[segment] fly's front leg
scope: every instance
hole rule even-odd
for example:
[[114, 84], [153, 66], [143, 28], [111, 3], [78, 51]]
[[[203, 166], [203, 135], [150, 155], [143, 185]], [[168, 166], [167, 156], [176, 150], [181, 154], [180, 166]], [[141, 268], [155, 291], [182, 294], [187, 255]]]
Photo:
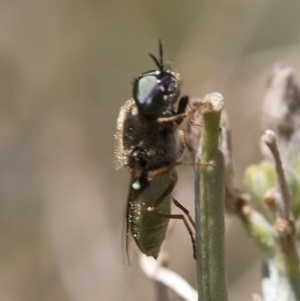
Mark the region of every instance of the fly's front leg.
[[[188, 142], [184, 132], [181, 129], [179, 132], [178, 130], [178, 135], [179, 139], [183, 146], [187, 148], [189, 151], [189, 152], [193, 153], [195, 152], [193, 148]], [[178, 156], [181, 156], [182, 152], [183, 154], [184, 147], [181, 151], [180, 149]]]
[[[196, 107], [187, 112], [179, 112], [176, 114], [172, 116], [168, 117], [161, 117], [157, 119], [157, 123], [162, 124], [168, 122], [174, 122], [179, 125], [182, 121], [184, 119], [188, 117], [190, 117], [197, 111], [212, 105], [209, 103], [205, 103], [199, 102]], [[184, 99], [183, 104], [185, 103], [185, 100]], [[181, 111], [183, 106], [182, 104]], [[187, 105], [186, 103], [185, 108]]]
[[183, 120], [184, 119], [189, 116], [188, 113], [185, 112], [187, 105], [188, 107], [189, 97], [187, 96], [182, 96], [179, 101], [178, 110], [176, 114], [172, 116], [166, 117], [162, 117], [157, 119], [157, 122], [161, 124], [163, 123], [170, 122], [175, 122], [176, 125], [180, 125]]
[[[202, 126], [194, 121], [194, 117], [193, 115], [195, 112], [190, 116], [190, 124], [194, 126], [195, 127], [201, 128]], [[188, 108], [191, 113], [193, 110], [190, 104], [188, 104]]]
[[[178, 110], [176, 115], [180, 115], [184, 113], [185, 113], [185, 111], [188, 105], [189, 101], [189, 97], [187, 96], [182, 96], [179, 101]], [[177, 125], [180, 125], [184, 118], [181, 118], [176, 121]]]
[[187, 113], [185, 113], [185, 111], [188, 105], [189, 99], [189, 97], [187, 96], [182, 96], [179, 101], [178, 109], [176, 114], [172, 116], [168, 117], [162, 117], [157, 119], [157, 122], [161, 124], [163, 123], [170, 122], [175, 122], [175, 123], [177, 126], [181, 124], [184, 118], [188, 117]]

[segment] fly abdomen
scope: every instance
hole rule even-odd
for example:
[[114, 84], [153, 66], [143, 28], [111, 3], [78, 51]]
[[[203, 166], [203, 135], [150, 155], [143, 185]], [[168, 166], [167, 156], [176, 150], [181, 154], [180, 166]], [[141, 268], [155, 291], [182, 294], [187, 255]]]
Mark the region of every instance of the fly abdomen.
[[167, 195], [157, 207], [150, 211], [147, 209], [155, 204], [155, 203], [168, 188], [171, 180], [171, 175], [174, 170], [165, 173], [154, 178], [149, 184], [147, 188], [143, 191], [135, 202], [134, 209], [131, 213], [133, 217], [131, 224], [131, 232], [141, 252], [149, 256], [157, 257], [159, 253], [161, 245], [165, 238], [169, 219], [162, 215], [169, 215], [171, 210], [171, 194]]

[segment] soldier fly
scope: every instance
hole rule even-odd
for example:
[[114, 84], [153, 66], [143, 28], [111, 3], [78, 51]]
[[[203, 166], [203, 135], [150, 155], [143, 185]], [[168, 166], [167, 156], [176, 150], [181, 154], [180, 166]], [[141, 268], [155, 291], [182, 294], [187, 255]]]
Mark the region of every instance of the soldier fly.
[[171, 200], [183, 211], [194, 227], [194, 223], [187, 210], [171, 196], [174, 187], [177, 181], [175, 166], [182, 163], [176, 162], [183, 153], [184, 145], [181, 132], [178, 128], [184, 118], [190, 116], [193, 111], [185, 113], [189, 100], [188, 96], [182, 96], [179, 100], [177, 111], [175, 107], [180, 94], [180, 75], [170, 68], [165, 66], [163, 60], [163, 49], [161, 41], [159, 41], [159, 59], [149, 53], [158, 69], [145, 72], [139, 75], [135, 80], [133, 86], [133, 98], [127, 100], [120, 110], [117, 122], [117, 132], [115, 136], [117, 140], [116, 153], [117, 169], [124, 166], [129, 167], [131, 174], [126, 213], [126, 230], [125, 247], [128, 256], [129, 238], [132, 236], [141, 252], [157, 259], [161, 245], [165, 238], [168, 224], [170, 218], [183, 220], [190, 234], [194, 247], [195, 245], [193, 233], [184, 215], [180, 214], [171, 214]]

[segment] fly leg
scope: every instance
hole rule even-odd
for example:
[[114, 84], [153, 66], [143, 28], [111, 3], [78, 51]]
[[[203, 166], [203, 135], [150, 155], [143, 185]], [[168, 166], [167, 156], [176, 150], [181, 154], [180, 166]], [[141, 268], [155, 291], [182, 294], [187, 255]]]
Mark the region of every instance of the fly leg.
[[[154, 169], [156, 170], [151, 170], [147, 172], [147, 179], [150, 181], [157, 176], [170, 171], [171, 170], [176, 166], [177, 166], [177, 162], [175, 162], [170, 164], [169, 164], [160, 168]], [[176, 175], [176, 179], [175, 184], [177, 181], [177, 177]], [[173, 188], [175, 185], [174, 183], [174, 185]]]
[[188, 222], [183, 214], [163, 214], [155, 211], [151, 211], [151, 213], [163, 218], [173, 219], [182, 220], [190, 236], [192, 242], [193, 250], [193, 256], [196, 260], [197, 259], [196, 254], [196, 244], [193, 232]]
[[[193, 110], [190, 104], [189, 104], [187, 105], [190, 112], [193, 111], [193, 112], [191, 116], [190, 117], [190, 121], [191, 125], [195, 126], [196, 127], [201, 128], [202, 126], [194, 121], [193, 113], [194, 115], [195, 111], [194, 112]], [[196, 107], [201, 104], [199, 103]]]
[[157, 176], [162, 174], [168, 172], [175, 167], [181, 165], [189, 165], [203, 167], [215, 166], [213, 162], [205, 163], [199, 163], [180, 161], [178, 161], [162, 167], [154, 170], [148, 171], [146, 176], [148, 180], [149, 181], [150, 181]]
[[175, 169], [170, 178], [170, 183], [166, 190], [162, 193], [160, 197], [152, 203], [153, 204], [146, 209], [150, 212], [153, 212], [165, 199], [173, 190], [177, 182], [177, 174]]
[[[182, 96], [179, 101], [179, 103], [177, 113], [176, 115], [180, 115], [184, 113], [185, 113], [186, 107], [188, 106], [189, 98], [188, 96]], [[184, 118], [180, 118], [176, 120], [176, 124], [179, 125], [180, 125]]]
[[182, 120], [193, 115], [197, 110], [201, 110], [203, 108], [207, 108], [205, 107], [210, 106], [210, 103], [205, 103], [201, 102], [197, 104], [195, 108], [192, 109], [188, 112], [179, 113], [175, 115], [167, 117], [161, 117], [157, 119], [157, 122], [160, 124], [168, 122], [177, 122], [175, 123], [180, 124]]
[[[151, 213], [164, 218], [173, 219], [179, 219], [183, 221], [188, 232], [191, 238], [192, 243], [193, 247], [193, 255], [196, 260], [196, 245], [194, 235], [192, 230], [186, 218], [183, 214], [165, 214], [155, 211], [157, 208], [173, 190], [174, 187], [177, 181], [177, 175], [175, 171], [172, 177], [171, 175], [171, 181], [168, 187], [167, 188], [157, 200], [150, 206], [146, 209]], [[193, 227], [195, 228], [195, 223], [190, 215], [188, 210], [177, 201], [176, 199], [172, 198], [173, 201], [175, 205], [183, 211], [188, 218]]]
[[[194, 154], [195, 152], [194, 148], [189, 144], [186, 137], [184, 132], [181, 130], [179, 131], [178, 132], [178, 137], [181, 143], [181, 146], [178, 152], [178, 156], [179, 158], [182, 154], [184, 150], [184, 146], [185, 147], [189, 150], [188, 151]], [[176, 161], [178, 162], [173, 163], [174, 167], [180, 165], [189, 165], [203, 167], [214, 166], [214, 164], [213, 162], [203, 163], [199, 163], [180, 161]]]
[[195, 222], [191, 216], [188, 210], [178, 201], [173, 197], [172, 196], [172, 200], [177, 207], [182, 210], [189, 220], [195, 230], [196, 224], [195, 226]]
[[[193, 255], [196, 260], [197, 260], [196, 253], [196, 244], [194, 235], [191, 228], [186, 219], [184, 215], [177, 215], [179, 219], [182, 219], [190, 236], [192, 242], [193, 250]], [[184, 212], [184, 213], [187, 217], [190, 223], [193, 227], [195, 229], [196, 227], [195, 222], [191, 216], [188, 210], [178, 201], [173, 197], [172, 196], [172, 200], [175, 205]]]
[[[182, 220], [190, 236], [192, 244], [193, 250], [193, 256], [196, 260], [197, 259], [196, 254], [196, 244], [193, 231], [185, 216], [182, 214], [165, 214], [155, 211], [155, 210], [159, 204], [154, 204], [150, 207], [148, 207], [148, 211], [160, 217], [164, 218]], [[175, 205], [183, 211], [194, 228], [195, 228], [195, 223], [191, 216], [190, 215], [189, 211], [176, 200], [177, 199], [172, 198], [173, 201]], [[157, 202], [158, 201], [154, 202], [157, 203]]]
[[214, 167], [215, 165], [213, 161], [212, 162], [204, 163], [199, 163], [189, 162], [183, 161], [180, 161], [176, 162], [175, 166], [182, 165], [189, 165], [201, 167]]
[[191, 145], [189, 144], [185, 135], [184, 131], [180, 130], [179, 132], [178, 130], [178, 135], [180, 142], [181, 140], [181, 144], [183, 147], [179, 150], [178, 155], [179, 158], [182, 154], [184, 150], [184, 146], [185, 147], [187, 148], [189, 152], [194, 153], [195, 151]]

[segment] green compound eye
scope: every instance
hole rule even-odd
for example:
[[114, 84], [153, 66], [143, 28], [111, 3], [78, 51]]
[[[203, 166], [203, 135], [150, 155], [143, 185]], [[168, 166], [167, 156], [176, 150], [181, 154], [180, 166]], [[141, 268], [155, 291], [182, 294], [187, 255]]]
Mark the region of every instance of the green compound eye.
[[168, 77], [172, 75], [164, 72], [156, 71], [150, 71], [141, 75], [134, 83], [133, 96], [139, 109], [141, 113], [148, 116], [152, 116], [161, 113], [165, 107], [168, 97], [167, 93], [167, 89], [164, 85], [166, 82], [166, 78], [159, 79], [162, 75]]
[[140, 114], [150, 118], [158, 118], [162, 112], [169, 109], [177, 100], [180, 93], [179, 89], [180, 79], [179, 75], [170, 69], [165, 68], [163, 60], [163, 50], [161, 41], [159, 41], [159, 58], [157, 58], [153, 55], [149, 54], [158, 68], [158, 70], [153, 70], [142, 73], [134, 82], [133, 91], [133, 97]]
[[151, 75], [147, 75], [149, 76], [142, 77], [138, 82], [138, 86], [137, 93], [136, 97], [138, 101], [142, 104], [146, 102], [151, 102], [151, 94], [157, 89], [158, 81], [156, 77]]

